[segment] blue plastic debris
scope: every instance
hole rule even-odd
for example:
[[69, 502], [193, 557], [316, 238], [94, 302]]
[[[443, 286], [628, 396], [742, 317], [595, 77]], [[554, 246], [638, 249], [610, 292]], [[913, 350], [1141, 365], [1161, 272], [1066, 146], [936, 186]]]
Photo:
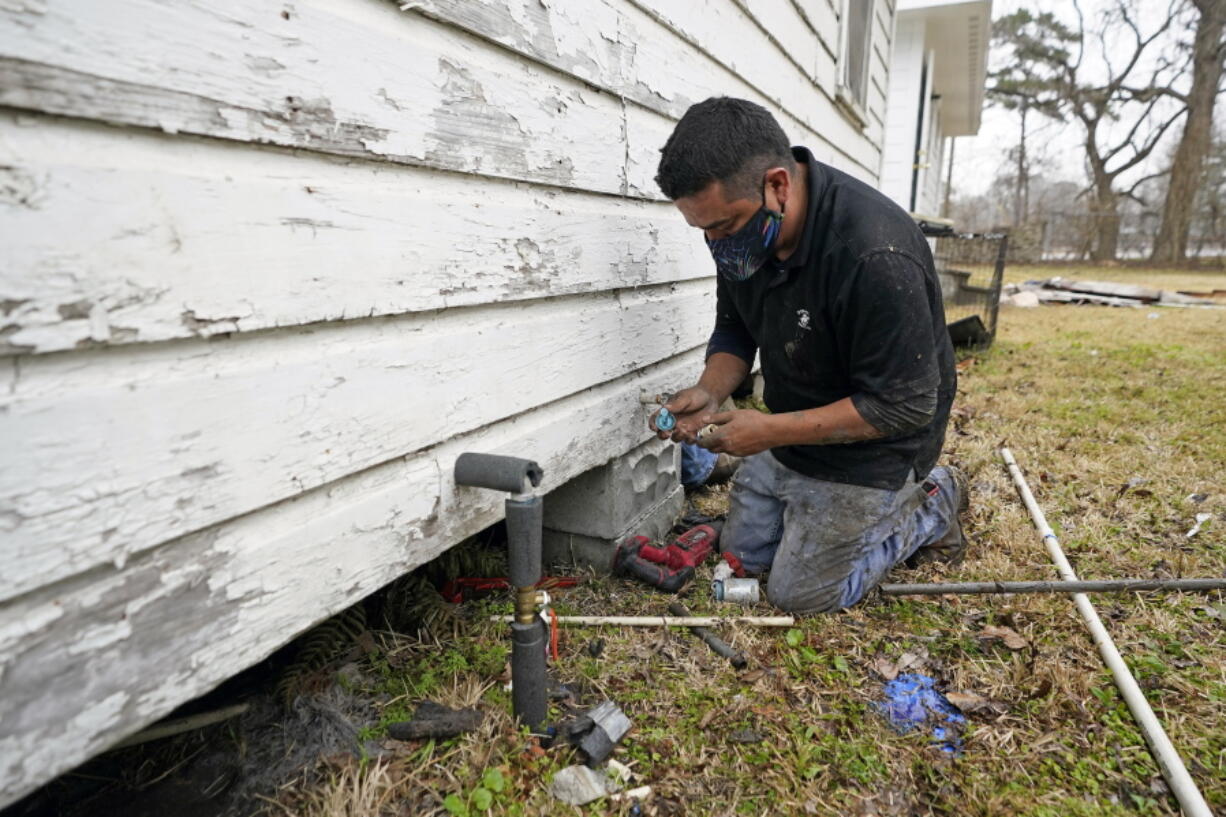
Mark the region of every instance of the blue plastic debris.
[[873, 703], [875, 708], [898, 733], [905, 734], [917, 728], [930, 728], [935, 742], [942, 750], [956, 755], [960, 753], [962, 745], [961, 733], [966, 721], [965, 717], [942, 693], [935, 689], [935, 679], [922, 674], [908, 673], [899, 676], [884, 686], [885, 700]]

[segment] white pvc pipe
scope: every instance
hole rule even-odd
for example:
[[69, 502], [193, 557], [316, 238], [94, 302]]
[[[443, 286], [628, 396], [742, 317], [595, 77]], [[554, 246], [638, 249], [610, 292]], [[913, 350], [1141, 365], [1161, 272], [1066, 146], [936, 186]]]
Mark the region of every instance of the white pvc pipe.
[[[735, 623], [767, 627], [792, 627], [795, 623], [794, 617], [788, 616], [765, 617], [751, 616], [711, 617], [639, 616], [558, 616], [556, 621], [560, 624], [594, 626], [658, 626], [709, 627]], [[501, 622], [513, 621], [513, 616], [492, 616], [490, 621]]]
[[[1187, 817], [1213, 817], [1212, 813], [1120, 654], [1112, 639], [1086, 594], [1078, 593], [1072, 596], [1105, 663], [1111, 671], [1116, 685], [1138, 724], [1165, 779]], [[1008, 448], [1002, 448], [1000, 453], [1021, 496], [1062, 578], [1066, 581], [1076, 581], [1077, 577]]]

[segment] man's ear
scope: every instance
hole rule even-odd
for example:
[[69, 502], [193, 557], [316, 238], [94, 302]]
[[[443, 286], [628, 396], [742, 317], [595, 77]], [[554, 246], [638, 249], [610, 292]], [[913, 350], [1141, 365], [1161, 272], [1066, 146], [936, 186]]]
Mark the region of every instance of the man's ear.
[[791, 173], [785, 167], [775, 167], [767, 170], [765, 174], [765, 189], [774, 195], [778, 205], [777, 210], [783, 212], [790, 197], [792, 186]]

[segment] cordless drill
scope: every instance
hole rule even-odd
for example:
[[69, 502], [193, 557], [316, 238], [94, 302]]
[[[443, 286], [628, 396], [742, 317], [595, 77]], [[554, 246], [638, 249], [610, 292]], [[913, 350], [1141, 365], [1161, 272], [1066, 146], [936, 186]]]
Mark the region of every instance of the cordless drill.
[[723, 522], [714, 521], [710, 524], [701, 524], [684, 532], [674, 542], [663, 548], [645, 544], [639, 549], [639, 555], [646, 560], [666, 566], [675, 570], [685, 567], [695, 568], [703, 564], [716, 547]]
[[632, 536], [620, 543], [614, 555], [613, 568], [615, 574], [631, 576], [651, 586], [663, 591], [672, 593], [676, 592], [693, 579], [695, 571], [691, 565], [674, 568], [645, 559], [641, 554], [643, 547], [650, 547], [650, 539], [645, 536]]
[[695, 568], [702, 564], [713, 551], [717, 544], [722, 523], [697, 525], [682, 534], [672, 543], [665, 547], [654, 546], [646, 536], [632, 536], [620, 544], [614, 558], [614, 571], [619, 574], [632, 576], [649, 585], [667, 592], [676, 592], [694, 577]]

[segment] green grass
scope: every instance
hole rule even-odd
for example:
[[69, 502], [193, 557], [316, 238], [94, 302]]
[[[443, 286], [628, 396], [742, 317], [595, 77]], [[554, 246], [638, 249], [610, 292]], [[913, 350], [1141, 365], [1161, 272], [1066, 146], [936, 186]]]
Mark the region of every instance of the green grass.
[[[728, 628], [721, 634], [751, 657], [750, 672], [738, 673], [687, 633], [636, 629], [566, 629], [554, 673], [593, 704], [606, 695], [622, 705], [635, 725], [617, 753], [651, 789], [655, 814], [984, 815], [1173, 815], [1179, 812], [1069, 599], [1039, 596], [872, 599], [845, 613], [801, 620], [791, 632]], [[1052, 579], [1055, 572], [998, 458], [998, 446], [1010, 445], [1079, 573], [1086, 578], [1224, 575], [1226, 557], [1226, 311], [1051, 307], [1003, 310], [996, 347], [964, 362], [945, 458], [968, 471], [972, 488], [969, 560], [956, 570], [897, 571], [894, 580]], [[366, 670], [382, 712], [369, 737], [409, 713], [420, 697], [485, 708], [488, 720], [478, 733], [438, 744], [392, 746], [389, 759], [369, 764], [365, 780], [388, 789], [391, 802], [415, 802], [422, 813], [445, 813], [444, 800], [470, 814], [626, 814], [630, 804], [603, 801], [582, 810], [561, 806], [545, 792], [551, 774], [578, 759], [566, 748], [540, 752], [511, 722], [503, 681], [506, 634], [487, 617], [507, 607], [486, 603], [433, 640], [386, 635], [386, 647]], [[1226, 811], [1226, 654], [1222, 595], [1103, 594], [1094, 598], [1117, 643], [1212, 807]], [[882, 685], [876, 661], [923, 652], [923, 668], [952, 692], [974, 693], [992, 702], [992, 711], [971, 715], [964, 755], [953, 761], [919, 734], [895, 735], [871, 709]], [[613, 578], [592, 580], [557, 595], [560, 611], [595, 614], [662, 612], [669, 598]], [[1136, 270], [1058, 270], [1012, 270], [1012, 278], [1057, 275], [1183, 286], [1226, 283], [1224, 275]], [[1029, 642], [1018, 652], [977, 636], [987, 624], [1011, 627]], [[706, 592], [704, 572], [686, 602], [695, 613], [720, 612]], [[1196, 538], [1184, 536], [1198, 511], [1217, 517]], [[726, 504], [726, 492], [715, 489], [696, 499], [708, 511]], [[759, 743], [736, 743], [729, 738], [743, 728], [763, 734]], [[502, 792], [481, 784], [489, 768], [500, 769]], [[585, 648], [597, 636], [607, 643], [598, 659]], [[325, 802], [301, 789], [296, 803]], [[1210, 495], [1201, 505], [1186, 499], [1193, 492]]]

